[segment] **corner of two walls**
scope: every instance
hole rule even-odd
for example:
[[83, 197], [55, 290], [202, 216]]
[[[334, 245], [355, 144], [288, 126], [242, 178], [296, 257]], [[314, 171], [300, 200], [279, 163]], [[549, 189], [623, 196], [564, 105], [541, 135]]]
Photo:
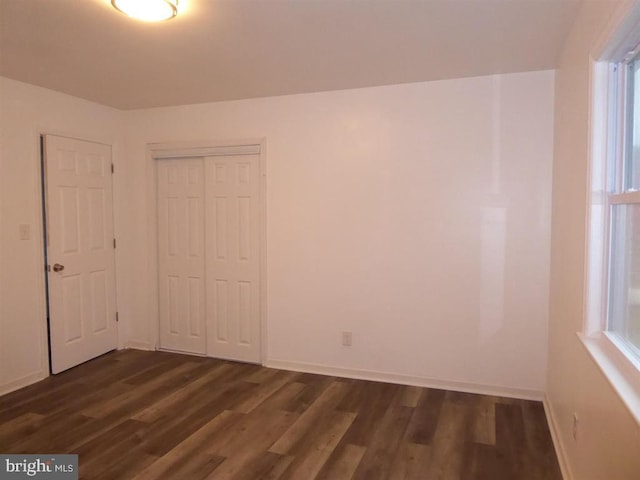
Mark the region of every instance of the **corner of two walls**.
[[[147, 246], [154, 234], [148, 227], [150, 161], [145, 154], [149, 142], [190, 141], [267, 137], [267, 229], [268, 363], [287, 367], [466, 390], [539, 398], [546, 382], [550, 201], [553, 125], [553, 71], [544, 71], [124, 112], [9, 80], [3, 80], [2, 192], [2, 339], [10, 328], [13, 336], [42, 338], [44, 321], [40, 285], [38, 170], [35, 140], [41, 129], [88, 138], [110, 138], [114, 146], [118, 300], [121, 346], [155, 348], [155, 336], [147, 277], [151, 261]], [[46, 376], [46, 345], [1, 341], [2, 383], [30, 374]], [[19, 223], [33, 224], [34, 237], [25, 245], [15, 237]], [[340, 332], [353, 331], [353, 347], [340, 345]], [[9, 205], [21, 205], [5, 218]]]

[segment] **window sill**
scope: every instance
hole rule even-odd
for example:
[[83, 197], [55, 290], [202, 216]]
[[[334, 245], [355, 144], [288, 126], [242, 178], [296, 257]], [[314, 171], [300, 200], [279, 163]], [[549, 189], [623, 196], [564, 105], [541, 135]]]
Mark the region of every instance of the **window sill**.
[[579, 332], [577, 335], [591, 356], [622, 400], [636, 421], [640, 426], [640, 370], [619, 349], [609, 335], [601, 333], [587, 336]]

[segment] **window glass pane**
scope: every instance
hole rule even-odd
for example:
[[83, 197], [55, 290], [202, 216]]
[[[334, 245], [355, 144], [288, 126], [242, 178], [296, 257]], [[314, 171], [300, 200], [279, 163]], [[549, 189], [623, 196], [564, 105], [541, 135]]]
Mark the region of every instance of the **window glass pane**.
[[626, 189], [640, 189], [640, 55], [638, 55], [629, 63], [628, 76], [629, 88], [627, 109], [629, 107], [629, 124], [627, 150], [627, 161], [625, 179], [625, 185]]
[[611, 253], [610, 275], [609, 330], [613, 331], [640, 350], [640, 204], [627, 204], [625, 205], [614, 205], [612, 210]]

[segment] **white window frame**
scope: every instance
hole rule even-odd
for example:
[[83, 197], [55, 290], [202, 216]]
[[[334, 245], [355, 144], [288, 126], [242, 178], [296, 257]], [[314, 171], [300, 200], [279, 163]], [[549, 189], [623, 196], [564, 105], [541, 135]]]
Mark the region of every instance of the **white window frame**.
[[612, 204], [640, 202], [640, 192], [610, 193], [614, 186], [616, 192], [621, 192], [622, 178], [611, 178], [612, 169], [620, 173], [624, 159], [624, 96], [618, 92], [625, 92], [625, 75], [618, 74], [617, 69], [640, 43], [640, 4], [636, 3], [617, 13], [601, 38], [599, 44], [592, 52], [591, 67], [590, 122], [590, 164], [589, 213], [587, 227], [588, 247], [586, 253], [587, 272], [585, 290], [585, 318], [583, 331], [577, 334], [583, 343], [636, 420], [640, 425], [640, 359], [632, 348], [615, 333], [607, 331], [609, 283], [608, 279], [609, 265], [610, 209]]

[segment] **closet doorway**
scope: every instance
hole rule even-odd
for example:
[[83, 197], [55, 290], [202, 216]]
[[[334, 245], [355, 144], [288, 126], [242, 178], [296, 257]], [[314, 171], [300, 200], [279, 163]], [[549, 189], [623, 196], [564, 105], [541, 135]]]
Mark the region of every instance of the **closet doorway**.
[[156, 152], [157, 213], [159, 349], [182, 352], [260, 364], [262, 357], [262, 291], [261, 270], [263, 205], [261, 191], [262, 182], [260, 145], [232, 147], [216, 147], [193, 150]]

